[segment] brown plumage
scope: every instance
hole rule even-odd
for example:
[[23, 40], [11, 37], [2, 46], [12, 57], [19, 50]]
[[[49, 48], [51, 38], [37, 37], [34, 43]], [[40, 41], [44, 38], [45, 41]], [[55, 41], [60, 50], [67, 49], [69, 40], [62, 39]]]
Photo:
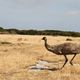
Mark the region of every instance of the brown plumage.
[[63, 68], [68, 61], [68, 59], [66, 55], [74, 55], [70, 62], [71, 66], [72, 65], [74, 64], [72, 62], [75, 56], [80, 53], [80, 45], [75, 43], [65, 43], [57, 45], [51, 46], [47, 44], [47, 39], [48, 38], [44, 37], [41, 39], [45, 41], [45, 46], [47, 50], [54, 53], [55, 54], [59, 55], [63, 55], [65, 57], [65, 61], [61, 69]]

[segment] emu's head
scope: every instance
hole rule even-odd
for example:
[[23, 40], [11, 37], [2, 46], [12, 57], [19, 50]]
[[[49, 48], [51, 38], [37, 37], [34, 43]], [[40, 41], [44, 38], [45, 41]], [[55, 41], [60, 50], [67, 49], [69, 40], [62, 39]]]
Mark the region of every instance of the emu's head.
[[46, 41], [47, 39], [48, 38], [44, 37], [41, 39]]

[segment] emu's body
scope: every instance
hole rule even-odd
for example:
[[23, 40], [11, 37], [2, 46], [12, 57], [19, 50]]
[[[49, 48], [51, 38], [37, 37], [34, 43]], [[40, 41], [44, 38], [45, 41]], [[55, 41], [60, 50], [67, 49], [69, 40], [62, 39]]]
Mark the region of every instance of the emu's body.
[[67, 56], [65, 55], [74, 55], [70, 62], [71, 66], [72, 64], [73, 66], [72, 61], [76, 55], [77, 54], [79, 54], [80, 52], [80, 45], [75, 43], [65, 43], [57, 45], [51, 46], [47, 44], [47, 39], [48, 38], [44, 37], [41, 39], [45, 41], [45, 46], [47, 50], [54, 53], [55, 54], [59, 55], [63, 55], [65, 58], [65, 62], [62, 67], [63, 68], [67, 62], [68, 60]]

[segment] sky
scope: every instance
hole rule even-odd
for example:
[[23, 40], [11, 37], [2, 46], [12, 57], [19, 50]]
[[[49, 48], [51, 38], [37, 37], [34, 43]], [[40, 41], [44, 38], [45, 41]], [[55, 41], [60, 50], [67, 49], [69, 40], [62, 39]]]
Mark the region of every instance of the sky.
[[26, 29], [31, 29], [46, 30], [44, 29], [51, 30], [56, 30], [73, 31], [80, 32], [80, 0], [0, 0], [0, 26], [4, 28], [9, 28]]

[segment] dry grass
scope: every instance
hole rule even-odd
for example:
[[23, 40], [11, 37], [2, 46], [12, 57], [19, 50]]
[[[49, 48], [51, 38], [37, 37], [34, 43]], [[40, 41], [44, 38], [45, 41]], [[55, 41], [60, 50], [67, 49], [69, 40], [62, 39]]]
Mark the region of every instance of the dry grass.
[[[4, 43], [6, 45], [0, 44], [0, 80], [79, 80], [80, 78], [80, 55], [77, 55], [75, 59], [74, 60], [75, 65], [73, 66], [69, 65], [69, 63], [67, 63], [67, 65], [61, 70], [57, 70], [53, 71], [49, 70], [33, 70], [29, 69], [29, 66], [34, 65], [35, 65], [38, 60], [43, 60], [48, 61], [52, 63], [58, 63], [57, 66], [57, 67], [61, 67], [62, 66], [64, 62], [64, 58], [63, 56], [59, 56], [51, 53], [46, 50], [44, 46], [44, 42], [40, 39], [44, 36], [32, 36], [26, 35], [28, 36], [24, 35], [0, 35], [0, 42], [4, 42]], [[48, 40], [48, 43], [52, 45], [57, 44], [63, 43], [66, 42], [66, 38], [67, 38], [69, 37], [65, 37], [57, 36], [58, 37], [47, 36]], [[80, 43], [80, 38], [76, 38], [72, 37], [70, 38], [74, 40], [72, 41], [70, 42], [73, 42]], [[55, 66], [53, 65], [49, 66], [52, 68]], [[67, 57], [70, 59], [71, 59], [72, 56]], [[8, 42], [12, 44], [5, 43], [6, 42]], [[63, 62], [61, 63], [58, 62]]]

